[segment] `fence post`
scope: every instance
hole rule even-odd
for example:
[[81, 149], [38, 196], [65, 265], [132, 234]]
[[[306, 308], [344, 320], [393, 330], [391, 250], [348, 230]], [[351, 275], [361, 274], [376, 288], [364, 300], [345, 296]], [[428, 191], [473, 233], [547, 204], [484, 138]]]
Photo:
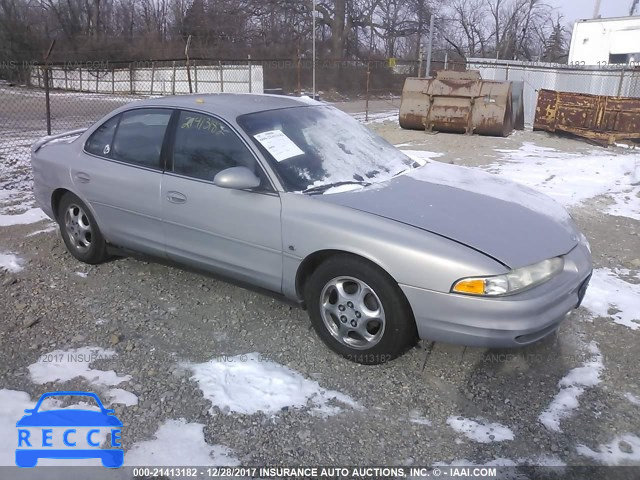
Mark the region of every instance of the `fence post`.
[[134, 72], [133, 63], [130, 63], [129, 73], [130, 93], [132, 96], [134, 93]]
[[155, 74], [155, 63], [156, 62], [152, 61], [151, 81], [150, 90], [150, 95], [153, 95], [154, 84]]
[[617, 96], [620, 97], [622, 96], [622, 91], [624, 82], [625, 72], [625, 67], [623, 67], [621, 71], [621, 73], [618, 88]]
[[197, 62], [195, 59], [193, 63], [194, 73], [195, 92], [196, 93], [198, 93], [198, 79]]
[[370, 61], [367, 62], [366, 83], [366, 95], [365, 116], [365, 121], [368, 121], [369, 113], [369, 97], [370, 75]]
[[48, 62], [51, 52], [55, 45], [55, 38], [51, 43], [49, 48], [45, 55], [44, 62], [44, 72], [45, 94], [46, 119], [47, 127], [47, 135], [51, 135], [51, 120], [50, 97], [49, 74], [49, 67]]
[[97, 69], [96, 71], [96, 79], [95, 83], [96, 93], [98, 93], [99, 89], [99, 73]]
[[249, 53], [248, 58], [248, 66], [249, 72], [248, 70], [249, 86], [249, 93], [252, 93], [252, 67], [251, 56]]
[[111, 76], [112, 90], [112, 94], [116, 93], [115, 92], [115, 67], [112, 67]]
[[63, 66], [65, 78], [65, 90], [68, 90], [68, 75], [66, 66], [67, 65]]
[[297, 69], [296, 67], [297, 75], [297, 93], [299, 97], [302, 93], [301, 88], [301, 61], [300, 50], [298, 47], [297, 52]]
[[185, 48], [186, 65], [187, 77], [189, 88], [189, 93], [191, 94], [193, 93], [192, 88], [190, 69], [190, 62], [189, 53], [188, 53], [192, 37], [192, 35], [189, 35], [187, 41]]
[[221, 88], [221, 93], [225, 92], [224, 91], [224, 77], [223, 66], [221, 61], [219, 61], [219, 69]]
[[172, 95], [175, 95], [176, 74], [176, 63], [174, 59], [173, 63], [172, 80]]
[[45, 93], [46, 113], [47, 135], [51, 135], [51, 122], [50, 99], [49, 74], [49, 69], [47, 64], [45, 62], [44, 71], [44, 79]]
[[82, 76], [82, 68], [80, 65], [79, 70], [79, 89], [81, 93], [83, 91]]

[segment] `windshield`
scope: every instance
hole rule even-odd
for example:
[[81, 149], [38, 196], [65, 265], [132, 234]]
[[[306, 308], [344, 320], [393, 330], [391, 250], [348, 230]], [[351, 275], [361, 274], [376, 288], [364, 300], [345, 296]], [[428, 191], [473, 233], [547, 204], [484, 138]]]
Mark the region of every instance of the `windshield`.
[[262, 152], [280, 177], [287, 191], [321, 190], [323, 186], [352, 183], [365, 185], [386, 180], [411, 167], [413, 163], [411, 159], [348, 115], [331, 106], [308, 106], [266, 111], [244, 115], [238, 118], [238, 122]]

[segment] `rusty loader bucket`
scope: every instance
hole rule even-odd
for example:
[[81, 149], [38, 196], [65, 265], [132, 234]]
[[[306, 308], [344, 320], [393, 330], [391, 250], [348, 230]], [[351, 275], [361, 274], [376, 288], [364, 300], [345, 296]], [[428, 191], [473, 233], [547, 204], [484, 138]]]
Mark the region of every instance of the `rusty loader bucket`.
[[634, 98], [604, 96], [547, 90], [539, 90], [534, 126], [534, 130], [544, 130], [550, 132], [560, 131], [580, 136], [603, 145], [610, 145], [619, 140], [625, 140], [640, 139], [640, 99]]
[[[511, 82], [482, 81], [479, 71], [456, 72], [452, 71], [439, 71], [435, 78], [407, 78], [403, 90], [400, 111], [400, 127], [408, 129], [487, 135], [506, 137], [513, 131], [514, 124], [524, 117], [522, 113], [513, 111]], [[518, 108], [522, 108], [521, 101]]]

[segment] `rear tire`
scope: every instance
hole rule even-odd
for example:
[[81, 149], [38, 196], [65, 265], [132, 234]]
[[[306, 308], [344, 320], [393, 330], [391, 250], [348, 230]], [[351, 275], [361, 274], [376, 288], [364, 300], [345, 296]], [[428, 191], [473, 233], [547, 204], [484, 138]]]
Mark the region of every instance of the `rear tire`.
[[106, 244], [95, 219], [85, 204], [75, 195], [69, 192], [63, 195], [58, 206], [57, 218], [63, 240], [68, 250], [77, 260], [90, 264], [98, 264], [107, 259]]
[[347, 359], [362, 364], [379, 364], [387, 362], [398, 357], [416, 343], [418, 337], [414, 318], [409, 304], [395, 281], [385, 272], [376, 266], [362, 259], [349, 255], [337, 255], [323, 262], [313, 273], [305, 285], [305, 299], [313, 327], [324, 343], [330, 348]]

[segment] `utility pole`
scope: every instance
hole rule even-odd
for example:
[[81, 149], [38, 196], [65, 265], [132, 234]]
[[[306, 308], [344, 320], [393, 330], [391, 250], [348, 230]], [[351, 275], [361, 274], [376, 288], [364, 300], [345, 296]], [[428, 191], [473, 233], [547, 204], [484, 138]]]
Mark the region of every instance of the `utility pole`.
[[596, 0], [593, 17], [593, 19], [595, 19], [599, 18], [600, 14], [600, 12], [601, 0]]
[[432, 13], [430, 20], [429, 35], [429, 39], [427, 57], [427, 61], [426, 68], [425, 77], [430, 77], [431, 66], [432, 54], [434, 26], [435, 17]]
[[312, 97], [315, 101], [316, 95], [316, 0], [313, 0], [312, 3], [312, 39]]

